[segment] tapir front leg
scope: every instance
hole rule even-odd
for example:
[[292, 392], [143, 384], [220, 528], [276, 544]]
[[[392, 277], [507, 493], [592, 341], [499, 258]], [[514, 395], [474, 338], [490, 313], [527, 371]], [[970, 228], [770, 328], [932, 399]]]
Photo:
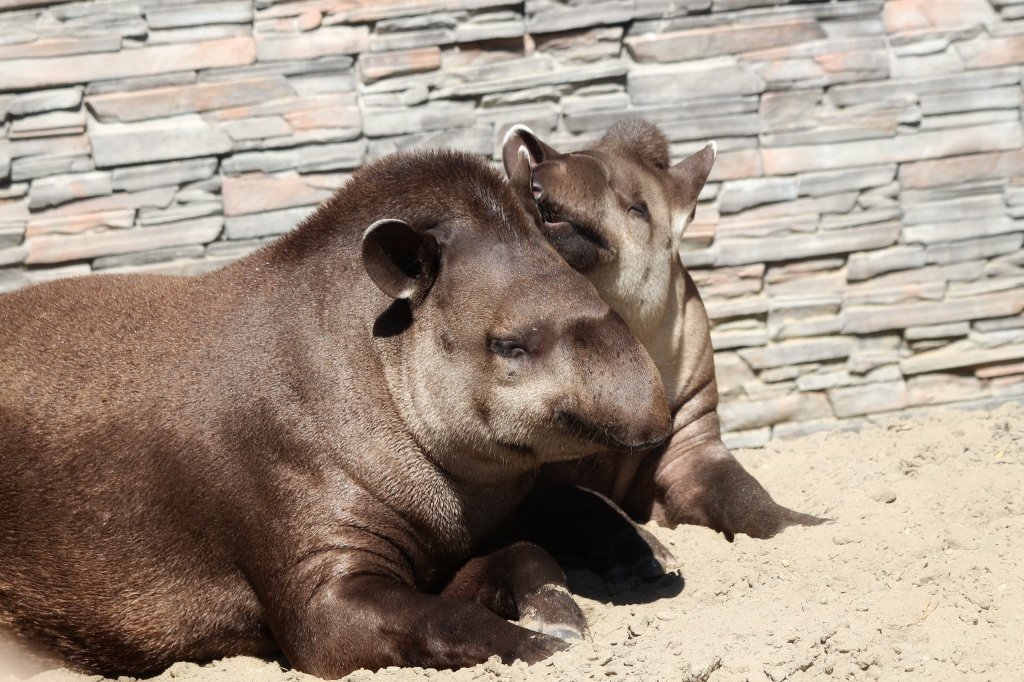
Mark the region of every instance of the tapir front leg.
[[497, 654], [505, 664], [518, 660], [535, 663], [566, 647], [562, 640], [512, 624], [476, 603], [422, 593], [391, 578], [367, 573], [333, 577], [329, 575], [318, 576], [310, 592], [308, 579], [301, 580], [296, 587], [274, 595], [267, 607], [271, 630], [286, 657], [296, 670], [327, 679], [338, 679], [360, 668], [375, 670], [390, 666], [454, 669], [479, 664]]
[[583, 639], [587, 631], [585, 618], [569, 591], [565, 574], [552, 556], [546, 551], [533, 543], [520, 541], [484, 556], [472, 559], [459, 570], [441, 593], [446, 597], [474, 601], [503, 618], [517, 621], [529, 629], [569, 641]]
[[[638, 501], [642, 507], [649, 505], [650, 517], [661, 524], [671, 527], [680, 524], [705, 526], [722, 533], [730, 542], [738, 532], [757, 538], [769, 538], [792, 525], [818, 525], [828, 520], [789, 509], [775, 502], [763, 486], [744, 468], [721, 441], [717, 413], [711, 412], [690, 423], [674, 435], [665, 452], [652, 459], [653, 493], [647, 500]], [[636, 486], [641, 490], [646, 486]]]

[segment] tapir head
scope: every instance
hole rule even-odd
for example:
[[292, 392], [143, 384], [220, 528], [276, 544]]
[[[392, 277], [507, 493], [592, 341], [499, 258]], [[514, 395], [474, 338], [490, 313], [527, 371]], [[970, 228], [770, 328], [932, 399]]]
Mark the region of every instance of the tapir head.
[[492, 463], [515, 468], [581, 456], [605, 449], [644, 448], [667, 439], [671, 427], [668, 406], [657, 368], [627, 325], [599, 296], [589, 281], [571, 268], [542, 235], [526, 208], [503, 179], [482, 161], [467, 155], [446, 152], [400, 156], [402, 163], [378, 164], [362, 171], [357, 181], [371, 183], [390, 198], [374, 210], [391, 215], [368, 226], [362, 238], [362, 265], [373, 284], [385, 295], [376, 333], [394, 344], [387, 360], [400, 366], [393, 390], [417, 436], [441, 457], [477, 452]]
[[645, 335], [649, 326], [659, 319], [668, 299], [673, 267], [678, 265], [678, 250], [684, 230], [694, 216], [698, 196], [707, 179], [717, 154], [714, 144], [671, 166], [667, 139], [655, 125], [643, 120], [629, 120], [614, 125], [593, 149], [570, 153], [559, 153], [523, 126], [512, 127], [503, 143], [503, 161], [511, 184], [521, 196], [536, 203], [544, 234], [569, 263], [593, 282], [601, 294], [638, 334]]

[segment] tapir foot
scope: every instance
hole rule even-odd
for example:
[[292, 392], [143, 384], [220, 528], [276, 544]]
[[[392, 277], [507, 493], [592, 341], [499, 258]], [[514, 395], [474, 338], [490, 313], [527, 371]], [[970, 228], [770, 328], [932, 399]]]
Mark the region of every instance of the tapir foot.
[[519, 605], [520, 616], [518, 625], [568, 642], [580, 641], [586, 638], [587, 628], [585, 617], [568, 590], [558, 585], [546, 585], [524, 597]]
[[722, 533], [730, 543], [740, 533], [759, 539], [771, 538], [788, 527], [797, 525], [816, 526], [832, 520], [792, 510], [776, 503], [767, 491], [719, 441], [703, 449], [691, 451], [673, 458], [657, 475], [659, 486], [665, 491], [663, 499], [654, 504], [653, 518], [660, 523], [672, 527], [679, 524], [702, 525]]
[[565, 638], [546, 633], [534, 631], [532, 635], [513, 646], [498, 654], [504, 664], [510, 665], [520, 659], [530, 665], [544, 660], [561, 651], [567, 650], [570, 646], [569, 641]]
[[520, 626], [564, 642], [583, 640], [587, 633], [585, 617], [568, 589], [565, 574], [554, 558], [538, 545], [520, 541], [484, 556], [471, 559], [455, 574], [442, 593], [445, 597], [475, 601], [501, 617], [517, 621]]

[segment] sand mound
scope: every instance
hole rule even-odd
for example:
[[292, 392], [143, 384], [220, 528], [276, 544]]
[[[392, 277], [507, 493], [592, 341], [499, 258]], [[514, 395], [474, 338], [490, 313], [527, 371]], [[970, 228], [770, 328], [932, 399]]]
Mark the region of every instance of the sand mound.
[[[769, 542], [740, 537], [733, 545], [704, 528], [654, 529], [684, 563], [683, 574], [612, 595], [591, 573], [575, 572], [570, 577], [591, 622], [593, 639], [536, 666], [504, 666], [495, 661], [459, 672], [396, 669], [352, 674], [351, 680], [702, 680], [797, 680], [826, 677], [857, 679], [1019, 679], [1024, 666], [1024, 542], [1024, 410], [1008, 405], [988, 414], [937, 412], [922, 420], [894, 422], [857, 433], [818, 434], [796, 441], [772, 443], [762, 451], [738, 452], [738, 456], [782, 503], [836, 518], [831, 526], [791, 529]], [[313, 680], [263, 661], [238, 657], [204, 666], [178, 663], [155, 680]], [[33, 679], [37, 682], [83, 682], [91, 678], [54, 670]]]

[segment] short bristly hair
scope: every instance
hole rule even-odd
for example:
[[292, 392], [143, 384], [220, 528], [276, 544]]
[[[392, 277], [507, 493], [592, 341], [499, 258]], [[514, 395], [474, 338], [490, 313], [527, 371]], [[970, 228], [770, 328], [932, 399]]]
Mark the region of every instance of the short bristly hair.
[[614, 124], [601, 139], [598, 148], [606, 148], [624, 156], [631, 157], [643, 163], [659, 169], [666, 169], [670, 166], [669, 141], [662, 131], [654, 124], [642, 119], [627, 119]]

